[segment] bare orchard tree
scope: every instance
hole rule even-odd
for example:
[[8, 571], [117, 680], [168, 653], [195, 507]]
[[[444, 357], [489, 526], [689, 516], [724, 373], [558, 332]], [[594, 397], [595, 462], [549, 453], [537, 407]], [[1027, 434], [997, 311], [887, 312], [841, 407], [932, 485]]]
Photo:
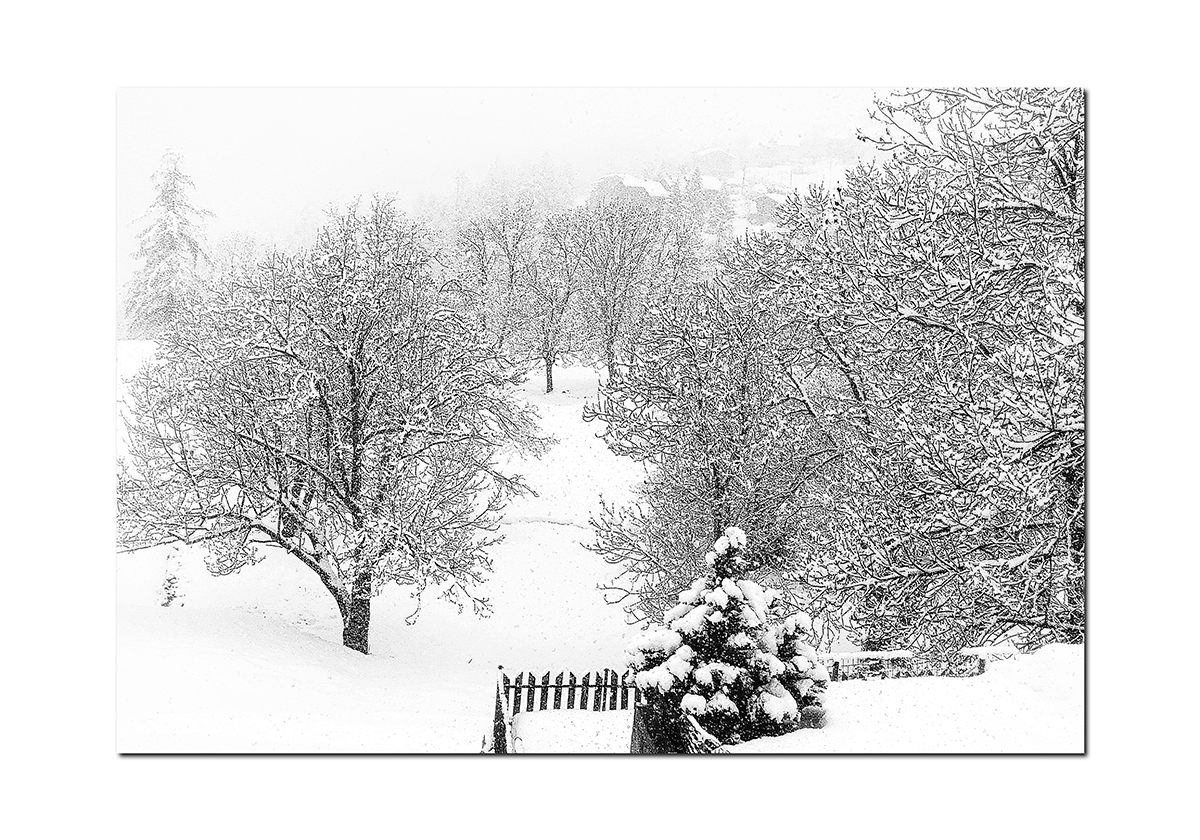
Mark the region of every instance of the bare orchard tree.
[[477, 589], [489, 564], [486, 551], [506, 499], [527, 489], [520, 478], [497, 467], [497, 453], [504, 447], [543, 452], [532, 412], [512, 399], [519, 376], [464, 314], [458, 280], [433, 272], [423, 236], [385, 201], [376, 199], [365, 214], [355, 210], [333, 217], [311, 253], [274, 257], [207, 306], [181, 318], [179, 332], [164, 339], [154, 360], [131, 382], [128, 408], [129, 456], [120, 469], [118, 519], [122, 544], [131, 549], [168, 543], [206, 545], [211, 572], [223, 575], [255, 561], [267, 547], [285, 552], [314, 573], [335, 600], [343, 622], [343, 644], [367, 653], [371, 597], [390, 581], [422, 592], [432, 586], [456, 604], [488, 609]]
[[653, 311], [617, 376], [605, 386], [600, 408], [585, 410], [585, 419], [603, 421], [602, 437], [613, 452], [646, 464], [648, 475], [634, 504], [620, 509], [606, 504], [592, 522], [596, 539], [591, 548], [620, 570], [609, 590], [635, 620], [655, 618], [674, 604], [674, 595], [702, 570], [699, 549], [711, 544], [733, 522], [752, 537], [750, 558], [763, 576], [777, 581], [794, 564], [799, 533], [811, 528], [816, 513], [801, 501], [810, 485], [819, 481], [839, 453], [815, 421], [811, 407], [795, 393], [791, 377], [800, 336], [788, 302], [759, 277], [726, 276], [689, 291], [686, 295]]
[[523, 309], [520, 320], [522, 336], [527, 346], [544, 363], [546, 393], [554, 391], [553, 368], [563, 354], [584, 350], [588, 340], [581, 304], [586, 276], [583, 255], [573, 244], [570, 213], [559, 213], [550, 217], [543, 223], [539, 239], [539, 257], [526, 274], [523, 286]]
[[651, 297], [664, 257], [663, 216], [660, 210], [629, 202], [618, 201], [576, 209], [571, 215], [564, 235], [586, 268], [585, 307], [597, 336], [600, 356], [605, 364], [610, 380], [615, 376], [618, 351], [627, 342], [644, 306]]
[[477, 285], [477, 297], [481, 302], [487, 328], [501, 349], [508, 348], [524, 316], [524, 298], [538, 259], [539, 222], [533, 201], [530, 197], [505, 195], [495, 199], [496, 207], [492, 210], [478, 213], [461, 225], [457, 238], [457, 247], [468, 275]]
[[543, 219], [532, 199], [522, 194], [512, 199], [502, 196], [495, 200], [503, 202], [498, 210], [474, 216], [462, 226], [456, 239], [459, 263], [477, 291], [476, 301], [489, 332], [501, 348], [520, 363], [538, 361], [544, 365], [547, 393], [553, 392], [553, 368], [563, 354], [582, 350], [589, 343], [580, 308], [586, 273], [583, 250], [573, 236], [572, 214], [564, 212]]

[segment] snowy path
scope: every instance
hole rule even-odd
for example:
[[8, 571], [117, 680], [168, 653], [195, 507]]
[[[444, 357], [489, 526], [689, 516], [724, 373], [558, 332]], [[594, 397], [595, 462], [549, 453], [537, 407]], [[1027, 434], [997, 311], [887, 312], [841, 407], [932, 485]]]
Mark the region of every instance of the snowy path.
[[[491, 550], [494, 570], [485, 591], [494, 608], [485, 620], [428, 597], [415, 624], [404, 623], [416, 605], [396, 587], [374, 601], [370, 657], [343, 650], [336, 606], [308, 571], [277, 555], [227, 578], [211, 579], [198, 554], [149, 551], [118, 558], [118, 740], [121, 751], [278, 751], [477, 752], [491, 716], [491, 690], [497, 665], [540, 672], [620, 667], [630, 631], [619, 608], [606, 605], [597, 586], [612, 576], [604, 562], [579, 544], [589, 538], [588, 518], [601, 496], [619, 502], [639, 475], [636, 467], [612, 456], [581, 417], [584, 400], [595, 395], [595, 374], [587, 368], [556, 370], [557, 394], [542, 394], [534, 377], [525, 392], [543, 415], [543, 428], [560, 441], [543, 460], [523, 463], [519, 469], [539, 495], [514, 501], [501, 528], [505, 540]], [[169, 564], [179, 579], [180, 603], [162, 608], [161, 584]], [[119, 371], [130, 374], [149, 347], [128, 342], [119, 355]]]

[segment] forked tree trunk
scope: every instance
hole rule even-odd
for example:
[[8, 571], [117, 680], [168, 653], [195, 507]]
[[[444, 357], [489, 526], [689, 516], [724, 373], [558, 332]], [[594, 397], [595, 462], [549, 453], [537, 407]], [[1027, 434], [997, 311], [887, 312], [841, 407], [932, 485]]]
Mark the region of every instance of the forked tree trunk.
[[371, 577], [369, 572], [365, 572], [356, 577], [349, 602], [343, 614], [343, 645], [362, 654], [369, 654], [368, 640], [371, 610]]

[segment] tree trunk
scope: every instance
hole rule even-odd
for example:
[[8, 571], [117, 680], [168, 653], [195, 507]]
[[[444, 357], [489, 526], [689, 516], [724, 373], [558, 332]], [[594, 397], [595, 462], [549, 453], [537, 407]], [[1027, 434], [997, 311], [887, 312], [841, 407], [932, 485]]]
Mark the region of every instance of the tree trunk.
[[613, 383], [615, 372], [615, 346], [616, 338], [615, 333], [610, 333], [606, 332], [604, 343], [604, 354], [609, 384]]
[[553, 380], [553, 359], [549, 357], [544, 358], [545, 364], [546, 393], [550, 393], [554, 391]]
[[722, 481], [721, 472], [717, 463], [711, 463], [711, 468], [713, 495], [713, 499], [711, 511], [714, 541], [720, 539], [726, 527], [734, 523], [727, 522], [728, 518], [724, 503], [725, 489], [728, 483]]
[[364, 572], [356, 578], [348, 605], [343, 615], [343, 645], [362, 654], [369, 654], [368, 640], [371, 609], [371, 577], [369, 572]]
[[634, 710], [630, 752], [636, 754], [685, 754], [687, 750], [678, 718], [668, 718], [657, 705], [644, 701], [636, 704]]
[[648, 701], [635, 705], [631, 738], [630, 752], [637, 754], [708, 754], [716, 752], [723, 753], [728, 752], [716, 738], [702, 728], [693, 716], [668, 715], [658, 706]]

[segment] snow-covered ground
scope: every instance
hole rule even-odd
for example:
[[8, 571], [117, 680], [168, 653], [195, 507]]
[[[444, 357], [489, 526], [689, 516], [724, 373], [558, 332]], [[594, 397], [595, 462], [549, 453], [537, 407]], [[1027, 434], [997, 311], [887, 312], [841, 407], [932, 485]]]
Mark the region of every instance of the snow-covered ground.
[[[520, 469], [539, 496], [516, 500], [506, 512], [503, 542], [490, 551], [495, 568], [486, 590], [495, 612], [484, 620], [428, 597], [415, 624], [404, 622], [416, 604], [395, 586], [373, 603], [370, 657], [342, 648], [337, 608], [311, 572], [278, 553], [227, 578], [212, 578], [198, 552], [158, 549], [118, 556], [118, 748], [124, 752], [477, 752], [493, 718], [496, 665], [513, 672], [622, 668], [630, 631], [619, 608], [606, 605], [597, 585], [612, 578], [609, 566], [579, 544], [591, 538], [586, 521], [600, 498], [621, 502], [639, 476], [639, 467], [611, 455], [581, 416], [583, 403], [596, 395], [596, 373], [587, 367], [555, 371], [558, 392], [546, 396], [536, 375], [526, 384], [525, 397], [539, 407], [545, 430], [560, 440], [547, 456]], [[1057, 646], [1014, 661], [996, 663], [978, 679], [922, 678], [833, 683], [829, 727], [736, 747], [738, 751], [831, 752], [1072, 752], [1083, 750], [1082, 649]], [[628, 748], [630, 713], [572, 711], [521, 713], [513, 726], [523, 752], [620, 752]], [[118, 374], [128, 376], [153, 349], [147, 342], [121, 342]], [[163, 581], [169, 572], [178, 578], [176, 601], [164, 608]]]
[[820, 730], [806, 730], [774, 738], [761, 739], [731, 748], [735, 752], [835, 753], [1082, 753], [1084, 749], [1084, 646], [1051, 645], [1033, 654], [991, 664], [983, 675], [968, 678], [922, 677], [879, 680], [852, 680], [830, 684], [827, 726]]
[[520, 753], [580, 753], [597, 754], [629, 752], [632, 732], [633, 710], [585, 711], [561, 709], [520, 713], [514, 716], [513, 727], [514, 751]]
[[[936, 677], [844, 681], [830, 684], [828, 725], [820, 730], [803, 730], [789, 735], [757, 740], [729, 748], [736, 753], [1082, 753], [1084, 748], [1083, 715], [1084, 682], [1082, 646], [1052, 645], [1033, 654], [991, 664], [984, 675], [966, 678]], [[632, 712], [585, 712], [563, 710], [517, 713], [513, 727], [516, 752], [562, 752], [615, 753], [629, 750], [632, 725]]]
[[[560, 441], [543, 460], [526, 462], [521, 470], [538, 495], [517, 500], [507, 509], [502, 542], [490, 551], [495, 570], [486, 589], [494, 610], [487, 619], [427, 596], [415, 624], [405, 624], [416, 603], [396, 586], [375, 600], [370, 635], [372, 655], [365, 657], [342, 648], [337, 608], [309, 570], [277, 554], [225, 578], [210, 577], [198, 552], [159, 549], [118, 556], [118, 746], [122, 752], [292, 751], [477, 752], [491, 721], [496, 667], [532, 671], [622, 668], [630, 630], [620, 609], [607, 605], [597, 585], [612, 578], [607, 564], [579, 544], [591, 537], [586, 523], [600, 496], [616, 501], [626, 498], [639, 468], [612, 455], [581, 418], [583, 403], [596, 395], [596, 373], [587, 367], [555, 370], [557, 393], [546, 395], [536, 375], [526, 384], [526, 396], [539, 407], [544, 429]], [[122, 342], [118, 373], [129, 376], [153, 349], [147, 342]], [[164, 608], [162, 585], [168, 570], [178, 577], [178, 600]]]

